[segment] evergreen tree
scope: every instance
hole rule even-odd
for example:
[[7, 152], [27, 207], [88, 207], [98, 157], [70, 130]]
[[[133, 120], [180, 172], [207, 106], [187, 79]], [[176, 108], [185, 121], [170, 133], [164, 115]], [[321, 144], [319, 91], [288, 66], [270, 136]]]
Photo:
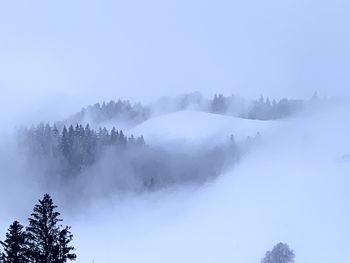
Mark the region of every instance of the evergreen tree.
[[283, 243], [278, 243], [272, 250], [267, 252], [265, 256], [262, 260], [261, 263], [294, 263], [295, 256], [294, 252], [290, 249], [288, 245]]
[[226, 98], [221, 94], [217, 95], [218, 94], [215, 94], [213, 99], [211, 103], [211, 111], [214, 113], [218, 113], [222, 114], [226, 112], [227, 110]]
[[57, 261], [54, 262], [57, 263], [63, 263], [68, 261], [69, 260], [75, 260], [76, 258], [76, 254], [72, 253], [74, 251], [74, 247], [70, 245], [71, 240], [72, 242], [73, 236], [70, 231], [70, 227], [66, 227], [62, 229], [61, 229], [59, 233], [58, 244], [56, 247]]
[[0, 262], [5, 263], [25, 263], [29, 262], [27, 258], [26, 241], [26, 234], [23, 230], [23, 226], [17, 221], [14, 221], [10, 226], [8, 231], [6, 235], [6, 238], [4, 242], [0, 241], [0, 243], [3, 247], [4, 252], [0, 256]]
[[28, 241], [30, 261], [37, 263], [58, 263], [65, 262], [68, 260], [73, 260], [76, 258], [75, 254], [71, 253], [74, 248], [69, 246], [70, 241], [72, 240], [72, 236], [68, 228], [61, 229], [61, 228], [58, 224], [63, 220], [59, 218], [60, 213], [56, 211], [57, 206], [54, 205], [51, 197], [46, 193], [43, 198], [34, 208], [30, 218], [29, 219], [29, 226], [27, 227]]
[[62, 134], [60, 144], [60, 150], [62, 153], [64, 158], [69, 159], [70, 155], [70, 144], [69, 140], [68, 131], [65, 125], [62, 132]]
[[110, 134], [111, 139], [111, 143], [114, 144], [115, 144], [117, 140], [118, 134], [115, 127], [113, 127]]
[[145, 145], [145, 141], [143, 136], [139, 137], [138, 136], [137, 141], [138, 145], [143, 146]]

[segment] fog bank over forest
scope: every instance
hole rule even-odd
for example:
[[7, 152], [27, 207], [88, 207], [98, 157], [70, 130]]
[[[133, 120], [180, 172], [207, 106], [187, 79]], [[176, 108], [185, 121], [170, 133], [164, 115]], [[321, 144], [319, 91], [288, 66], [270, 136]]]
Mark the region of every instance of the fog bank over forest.
[[[249, 156], [232, 171], [225, 174], [217, 181], [191, 194], [185, 191], [165, 195], [158, 193], [146, 199], [136, 201], [117, 208], [120, 227], [108, 237], [102, 236], [112, 243], [109, 248], [120, 247], [118, 259], [134, 262], [141, 260], [160, 262], [164, 260], [171, 262], [191, 262], [195, 261], [210, 262], [217, 260], [224, 262], [259, 262], [264, 252], [274, 244], [276, 240], [283, 240], [293, 247], [297, 256], [297, 262], [329, 262], [333, 260], [344, 262], [348, 261], [347, 249], [350, 231], [348, 226], [349, 214], [348, 191], [347, 191], [349, 167], [349, 162], [339, 161], [339, 157], [349, 152], [349, 144], [346, 139], [350, 128], [343, 120], [343, 114], [349, 110], [348, 106], [341, 105], [310, 116], [289, 121], [283, 128], [273, 131], [261, 148]], [[93, 231], [98, 235], [102, 229], [97, 226]], [[111, 222], [106, 228], [112, 229], [116, 222]], [[134, 248], [138, 249], [139, 253], [131, 255]], [[144, 208], [151, 204], [151, 210]], [[114, 257], [111, 253], [105, 258]], [[153, 253], [156, 247], [159, 253]], [[110, 211], [108, 205], [105, 210]]]
[[[243, 1], [213, 0], [130, 1], [92, 0], [31, 1], [13, 0], [0, 3], [0, 262], [45, 263], [71, 262], [77, 255], [76, 262], [229, 263], [311, 263], [349, 263], [350, 231], [350, 125], [349, 120], [350, 106], [350, 0]], [[63, 221], [55, 219], [55, 204]]]
[[[4, 172], [1, 179], [9, 189], [1, 192], [1, 204], [8, 212], [1, 225], [4, 230], [14, 217], [24, 221], [30, 212], [30, 207], [41, 194], [48, 191], [53, 195], [61, 210], [74, 229], [75, 239], [79, 262], [116, 260], [130, 262], [143, 260], [157, 262], [201, 261], [208, 262], [219, 259], [224, 262], [235, 260], [242, 262], [258, 262], [267, 250], [279, 241], [287, 242], [295, 251], [299, 262], [308, 262], [314, 259], [323, 263], [335, 258], [340, 261], [347, 259], [347, 255], [339, 252], [339, 245], [344, 252], [349, 241], [347, 189], [349, 166], [348, 159], [350, 146], [346, 139], [350, 129], [349, 123], [343, 121], [349, 109], [345, 99], [320, 104], [311, 110], [303, 110], [295, 116], [278, 120], [258, 120], [242, 119], [222, 113], [216, 114], [207, 112], [181, 111], [154, 118], [147, 126], [140, 125], [139, 131], [166, 137], [161, 143], [171, 152], [177, 152], [171, 142], [174, 138], [160, 131], [165, 127], [177, 130], [177, 150], [184, 143], [180, 151], [190, 150], [190, 154], [197, 156], [198, 150], [216, 137], [219, 146], [220, 137], [229, 139], [229, 134], [242, 133], [241, 138], [261, 132], [259, 142], [236, 162], [222, 171], [218, 177], [203, 184], [187, 184], [180, 180], [175, 187], [153, 188], [149, 191], [123, 191], [122, 195], [119, 188], [110, 188], [111, 177], [106, 170], [109, 165], [104, 161], [87, 172], [94, 175], [81, 180], [58, 181], [50, 179], [51, 184], [44, 183], [51, 174], [45, 174], [39, 161], [27, 162], [26, 156], [17, 152], [15, 136], [8, 137], [12, 140], [2, 140], [1, 163]], [[193, 151], [188, 143], [196, 137], [197, 132], [201, 147]], [[172, 171], [186, 171], [184, 160], [176, 159], [180, 166], [173, 166]], [[91, 250], [92, 243], [97, 239], [104, 240], [108, 245], [98, 246]], [[183, 132], [178, 128], [185, 123], [194, 124]], [[336, 246], [329, 246], [328, 239], [341, 240]], [[188, 162], [198, 168], [205, 163]], [[215, 124], [215, 133], [202, 131], [211, 129]], [[132, 253], [135, 247], [140, 253]], [[124, 170], [120, 175], [127, 176]], [[118, 254], [111, 253], [117, 249]], [[190, 130], [192, 135], [187, 137]]]

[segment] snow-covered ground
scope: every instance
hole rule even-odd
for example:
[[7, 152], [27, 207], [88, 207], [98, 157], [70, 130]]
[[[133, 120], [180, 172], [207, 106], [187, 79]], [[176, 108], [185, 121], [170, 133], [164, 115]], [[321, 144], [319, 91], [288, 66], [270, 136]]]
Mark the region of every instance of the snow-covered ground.
[[[77, 214], [73, 214], [57, 201], [65, 223], [71, 225], [78, 256], [77, 262], [122, 262], [127, 263], [144, 262], [191, 263], [195, 262], [208, 263], [216, 262], [225, 263], [237, 262], [244, 263], [256, 263], [278, 242], [287, 242], [295, 251], [297, 263], [327, 263], [331, 262], [344, 263], [350, 262], [349, 248], [350, 244], [350, 162], [345, 157], [350, 154], [350, 123], [347, 116], [350, 111], [350, 106], [340, 106], [289, 120], [269, 122], [246, 120], [212, 114], [187, 111], [165, 115], [147, 121], [133, 130], [144, 134], [147, 142], [162, 143], [182, 142], [186, 144], [219, 140], [227, 135], [234, 134], [242, 137], [253, 136], [259, 131], [262, 135], [262, 144], [251, 152], [233, 169], [207, 185], [196, 188], [185, 186], [176, 189], [132, 196], [128, 196], [96, 201], [95, 205], [80, 210]], [[0, 201], [5, 212], [0, 224], [2, 237], [11, 220], [18, 219], [24, 224], [36, 199], [41, 195], [35, 182], [24, 181], [16, 187], [19, 180], [16, 176], [6, 182], [7, 186], [21, 190], [3, 195]], [[3, 173], [23, 174], [19, 167], [15, 172], [5, 165], [2, 169]], [[13, 200], [9, 206], [9, 199]]]
[[164, 145], [165, 143], [196, 144], [206, 142], [218, 143], [228, 139], [228, 137], [233, 134], [238, 139], [246, 139], [247, 136], [256, 136], [257, 132], [264, 133], [269, 132], [277, 127], [281, 126], [281, 123], [273, 121], [267, 121], [251, 120], [234, 117], [195, 111], [180, 111], [178, 112], [163, 115], [150, 119], [147, 121], [130, 130], [129, 133], [132, 133], [136, 135], [143, 135], [148, 143]]
[[[93, 214], [89, 219], [78, 220], [73, 224], [80, 262], [166, 262], [171, 263], [216, 262], [227, 263], [231, 262], [254, 263], [259, 262], [265, 252], [278, 242], [286, 242], [295, 250], [297, 263], [327, 263], [331, 262], [346, 263], [350, 261], [349, 249], [350, 241], [350, 162], [337, 162], [339, 156], [350, 154], [350, 125], [344, 118], [349, 108], [339, 108], [286, 122], [275, 129], [271, 126], [266, 126], [270, 134], [263, 141], [261, 147], [244, 159], [239, 165], [216, 181], [200, 189], [186, 189], [169, 192], [160, 192], [122, 201], [101, 204], [91, 210]], [[182, 138], [190, 139], [197, 134], [204, 137], [214, 137], [223, 128], [254, 132], [266, 127], [265, 123], [248, 121], [216, 115], [205, 115], [201, 113], [180, 112], [149, 121], [136, 129], [148, 133], [148, 137], [154, 130], [154, 136], [163, 136], [167, 139]]]

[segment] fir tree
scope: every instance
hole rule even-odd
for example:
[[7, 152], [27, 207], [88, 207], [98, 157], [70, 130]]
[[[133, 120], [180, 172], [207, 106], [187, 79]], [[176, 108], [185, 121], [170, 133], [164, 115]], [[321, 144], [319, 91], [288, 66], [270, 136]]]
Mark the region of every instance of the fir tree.
[[70, 148], [68, 132], [66, 126], [64, 126], [62, 133], [60, 145], [60, 149], [62, 153], [65, 158], [69, 159], [70, 155]]
[[73, 236], [70, 231], [70, 227], [66, 226], [65, 228], [61, 229], [59, 233], [58, 244], [56, 245], [56, 249], [57, 261], [54, 262], [57, 263], [63, 263], [68, 261], [69, 260], [75, 260], [77, 255], [73, 253], [74, 249], [74, 247], [70, 245], [71, 240], [72, 242]]
[[58, 224], [63, 220], [59, 218], [60, 213], [56, 211], [57, 206], [54, 205], [51, 197], [46, 193], [43, 198], [34, 208], [30, 218], [29, 219], [29, 225], [27, 229], [29, 250], [29, 254], [31, 262], [42, 263], [60, 263], [75, 259], [75, 254], [70, 253], [74, 248], [68, 245], [72, 238], [72, 236], [66, 227], [62, 230]]
[[0, 262], [7, 263], [25, 263], [29, 262], [27, 258], [26, 241], [26, 234], [23, 230], [23, 226], [17, 221], [14, 221], [10, 226], [8, 232], [7, 232], [5, 241], [0, 243], [3, 247], [4, 252], [0, 256]]
[[211, 103], [211, 111], [214, 113], [218, 113], [222, 114], [226, 112], [227, 110], [226, 98], [221, 94], [217, 95], [216, 93], [214, 96], [214, 98]]

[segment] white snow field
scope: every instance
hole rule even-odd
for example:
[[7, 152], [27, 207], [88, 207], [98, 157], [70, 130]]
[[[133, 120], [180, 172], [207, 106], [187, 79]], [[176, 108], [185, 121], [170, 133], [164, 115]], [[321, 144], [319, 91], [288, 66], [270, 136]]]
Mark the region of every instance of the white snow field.
[[273, 130], [276, 126], [280, 126], [280, 123], [272, 121], [265, 121], [251, 120], [234, 117], [195, 111], [189, 111], [187, 110], [163, 115], [150, 119], [147, 121], [128, 131], [136, 135], [143, 135], [148, 143], [163, 145], [166, 143], [175, 144], [196, 144], [204, 142], [211, 142], [216, 143], [224, 141], [233, 133], [237, 139], [246, 139], [247, 136], [256, 136], [257, 132], [264, 133]]
[[[198, 189], [189, 189], [185, 187], [181, 190], [161, 192], [98, 204], [90, 210], [92, 214], [80, 219], [76, 218], [73, 225], [79, 258], [78, 262], [114, 262], [133, 263], [137, 262], [168, 263], [210, 263], [214, 262], [227, 263], [258, 263], [266, 251], [270, 249], [278, 242], [287, 242], [295, 251], [297, 263], [332, 263], [350, 263], [349, 249], [350, 245], [350, 162], [337, 162], [339, 156], [350, 154], [350, 126], [347, 115], [349, 107], [339, 108], [288, 121], [274, 130], [268, 125], [269, 136], [264, 138], [261, 147], [247, 157], [229, 173], [223, 175], [216, 181]], [[265, 127], [264, 124], [216, 115], [205, 115], [200, 113], [180, 112], [149, 121], [137, 128], [141, 132], [147, 132], [146, 137], [152, 135], [175, 139], [184, 137], [191, 139], [196, 136], [213, 137], [225, 128], [243, 132], [255, 132]]]

